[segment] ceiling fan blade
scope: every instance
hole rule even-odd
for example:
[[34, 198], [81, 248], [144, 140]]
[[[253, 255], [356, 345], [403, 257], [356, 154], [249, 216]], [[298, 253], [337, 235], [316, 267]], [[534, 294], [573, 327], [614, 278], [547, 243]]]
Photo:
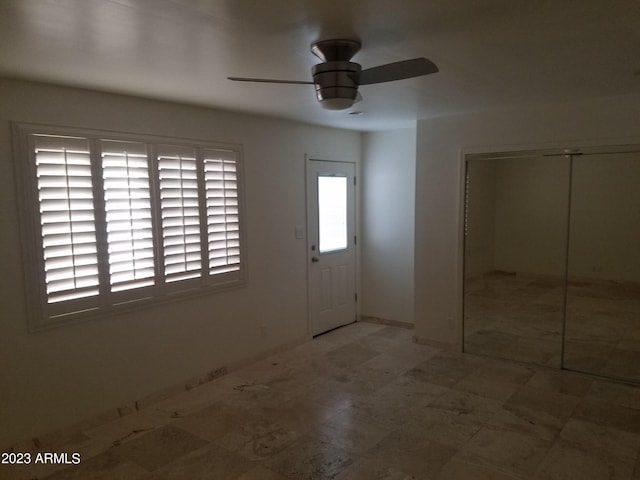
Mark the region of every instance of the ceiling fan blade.
[[366, 69], [360, 72], [359, 85], [364, 85], [380, 83], [410, 78], [435, 73], [439, 71], [438, 67], [432, 62], [424, 57], [414, 59], [396, 62]]
[[313, 82], [307, 81], [284, 80], [268, 79], [257, 78], [235, 77], [226, 77], [230, 80], [234, 81], [247, 82], [268, 83], [291, 84], [304, 84], [313, 85]]

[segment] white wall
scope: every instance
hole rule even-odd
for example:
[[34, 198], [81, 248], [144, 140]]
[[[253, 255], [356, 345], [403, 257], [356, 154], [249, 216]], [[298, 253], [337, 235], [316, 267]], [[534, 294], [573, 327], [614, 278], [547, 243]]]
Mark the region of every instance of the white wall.
[[500, 159], [480, 159], [469, 162], [470, 187], [465, 246], [465, 276], [472, 276], [495, 270], [560, 277], [566, 274], [569, 209], [569, 195], [571, 191], [571, 237], [569, 241], [569, 276], [579, 280], [594, 279], [617, 281], [640, 281], [640, 257], [636, 260], [640, 227], [640, 152], [631, 153], [586, 154], [574, 157], [571, 178], [569, 174], [570, 160], [563, 155]]
[[399, 322], [413, 323], [413, 300], [414, 228], [416, 128], [363, 134], [363, 159], [361, 181], [362, 214], [360, 247], [362, 260], [361, 275], [361, 314]]
[[534, 157], [496, 160], [495, 179], [495, 219], [494, 270], [552, 276], [556, 277], [564, 275], [566, 263], [569, 180], [569, 161], [564, 156]]
[[[11, 80], [0, 80], [0, 313], [2, 328], [0, 343], [0, 446], [62, 426], [139, 398], [217, 368], [307, 337], [306, 241], [294, 238], [294, 226], [305, 226], [305, 155], [360, 163], [361, 134], [182, 105]], [[34, 334], [27, 333], [15, 187], [13, 173], [9, 120], [238, 143], [244, 146], [248, 256], [248, 286], [240, 289]], [[266, 336], [261, 335], [262, 324], [267, 326]]]
[[461, 266], [461, 221], [462, 157], [463, 151], [504, 151], [532, 148], [585, 146], [601, 143], [639, 143], [640, 95], [599, 99], [573, 103], [561, 103], [484, 112], [422, 120], [418, 122], [417, 137], [416, 189], [415, 292], [415, 326], [418, 339], [460, 344]]
[[569, 249], [569, 277], [581, 279], [592, 278], [607, 280], [640, 282], [640, 153], [619, 153], [615, 154], [582, 155], [574, 158], [572, 173], [571, 233]]
[[469, 162], [466, 173], [469, 179], [467, 190], [468, 202], [466, 217], [465, 257], [464, 274], [467, 279], [495, 270], [494, 260], [495, 230], [496, 161], [483, 159]]

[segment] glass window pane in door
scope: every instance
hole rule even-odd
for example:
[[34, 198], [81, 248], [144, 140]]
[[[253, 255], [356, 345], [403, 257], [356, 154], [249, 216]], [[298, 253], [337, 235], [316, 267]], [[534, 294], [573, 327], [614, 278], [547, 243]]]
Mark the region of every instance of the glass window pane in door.
[[347, 178], [335, 176], [318, 176], [318, 205], [319, 249], [320, 253], [324, 253], [347, 249]]

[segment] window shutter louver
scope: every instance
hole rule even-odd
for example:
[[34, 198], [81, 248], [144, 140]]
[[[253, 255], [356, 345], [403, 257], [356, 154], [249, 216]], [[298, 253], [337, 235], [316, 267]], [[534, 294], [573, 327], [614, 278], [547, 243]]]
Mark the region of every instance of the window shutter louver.
[[35, 155], [37, 182], [46, 287], [46, 300], [49, 304], [99, 295], [99, 283], [91, 165], [88, 140], [83, 138], [61, 137], [41, 135], [31, 135]]
[[111, 291], [115, 292], [154, 285], [155, 270], [149, 170], [145, 144], [130, 142], [102, 141], [102, 168], [103, 172], [105, 209]]
[[164, 256], [164, 274], [166, 282], [173, 282], [201, 277], [201, 241], [197, 163], [194, 149], [186, 147], [160, 145], [158, 151], [158, 169], [162, 226], [162, 236]]
[[204, 149], [205, 188], [206, 200], [209, 271], [210, 275], [232, 272], [240, 270], [240, 240], [239, 217], [238, 185], [236, 153], [231, 151]]

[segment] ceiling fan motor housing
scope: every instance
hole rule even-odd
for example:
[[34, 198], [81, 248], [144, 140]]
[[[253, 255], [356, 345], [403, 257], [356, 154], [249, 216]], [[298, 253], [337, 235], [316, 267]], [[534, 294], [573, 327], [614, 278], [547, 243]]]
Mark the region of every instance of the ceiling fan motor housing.
[[323, 63], [315, 65], [312, 69], [313, 80], [315, 85], [316, 93], [317, 98], [323, 108], [333, 110], [342, 110], [351, 107], [355, 101], [357, 96], [359, 75], [362, 67], [357, 63], [346, 61], [328, 61]]

